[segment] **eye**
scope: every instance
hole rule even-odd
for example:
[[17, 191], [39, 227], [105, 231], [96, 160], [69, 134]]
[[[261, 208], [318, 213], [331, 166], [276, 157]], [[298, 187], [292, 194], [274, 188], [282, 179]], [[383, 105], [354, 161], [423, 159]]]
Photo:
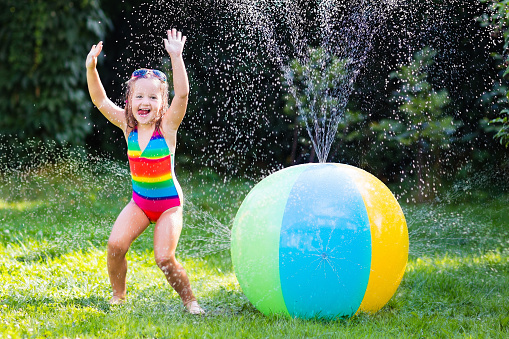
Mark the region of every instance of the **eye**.
[[156, 100], [157, 100], [157, 96], [151, 96], [151, 99]]

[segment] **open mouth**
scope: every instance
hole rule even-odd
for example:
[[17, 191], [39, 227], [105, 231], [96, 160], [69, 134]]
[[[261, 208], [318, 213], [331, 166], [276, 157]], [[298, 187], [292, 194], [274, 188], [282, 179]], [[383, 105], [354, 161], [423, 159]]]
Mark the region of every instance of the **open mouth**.
[[150, 111], [150, 109], [142, 109], [138, 110], [138, 115], [141, 117], [145, 117], [149, 115]]

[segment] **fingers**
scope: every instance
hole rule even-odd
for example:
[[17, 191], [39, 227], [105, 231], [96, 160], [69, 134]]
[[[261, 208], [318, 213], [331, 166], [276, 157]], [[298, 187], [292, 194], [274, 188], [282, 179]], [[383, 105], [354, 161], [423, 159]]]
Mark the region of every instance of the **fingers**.
[[89, 68], [96, 67], [97, 62], [97, 58], [101, 52], [102, 50], [103, 44], [101, 40], [97, 45], [93, 45], [90, 51], [87, 56], [86, 63], [86, 67]]
[[103, 47], [103, 43], [101, 40], [96, 47], [96, 56], [98, 56], [101, 52]]
[[163, 39], [165, 48], [166, 50], [170, 55], [170, 56], [175, 55], [182, 55], [183, 50], [186, 39], [186, 37], [182, 35], [182, 32], [178, 31], [174, 28], [175, 29], [167, 30], [167, 39]]
[[168, 39], [169, 41], [177, 39], [176, 38], [176, 29], [171, 29], [173, 30], [169, 30], [167, 31]]
[[166, 40], [170, 41], [174, 40], [176, 41], [180, 41], [184, 44], [186, 40], [186, 36], [183, 36], [181, 31], [176, 31], [178, 30], [174, 28], [172, 29], [167, 31], [168, 39]]
[[95, 57], [97, 57], [100, 53], [102, 51], [103, 43], [101, 40], [97, 45], [93, 45], [89, 53], [91, 55]]

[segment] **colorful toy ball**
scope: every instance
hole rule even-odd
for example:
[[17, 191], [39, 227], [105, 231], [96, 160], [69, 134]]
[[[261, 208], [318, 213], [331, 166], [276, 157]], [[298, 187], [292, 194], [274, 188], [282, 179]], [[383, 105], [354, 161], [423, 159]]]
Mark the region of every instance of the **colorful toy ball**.
[[350, 317], [359, 311], [376, 312], [390, 300], [399, 285], [404, 273], [408, 256], [408, 231], [403, 213], [397, 201], [388, 188], [374, 176], [358, 168], [341, 164], [324, 163], [293, 166], [279, 171], [265, 178], [254, 187], [244, 200], [237, 213], [232, 230], [231, 251], [234, 269], [241, 288], [252, 304], [264, 314], [279, 314], [306, 319], [313, 318], [334, 319], [340, 317]]

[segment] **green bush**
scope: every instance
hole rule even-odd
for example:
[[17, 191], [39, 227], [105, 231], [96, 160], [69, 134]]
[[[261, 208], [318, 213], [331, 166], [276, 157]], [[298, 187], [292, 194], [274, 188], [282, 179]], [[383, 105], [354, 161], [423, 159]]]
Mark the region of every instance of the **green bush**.
[[404, 146], [409, 154], [413, 154], [411, 167], [417, 172], [419, 201], [432, 197], [436, 185], [441, 173], [440, 160], [444, 151], [451, 147], [454, 134], [460, 123], [451, 116], [445, 114], [445, 108], [450, 101], [447, 89], [436, 91], [428, 81], [427, 68], [433, 64], [436, 52], [428, 47], [414, 54], [414, 60], [408, 64], [400, 66], [398, 70], [391, 74], [391, 78], [398, 81], [399, 87], [393, 94], [392, 99], [398, 106], [398, 113], [394, 118], [382, 120], [373, 124], [373, 129], [378, 132], [380, 142], [396, 143]]
[[[484, 26], [490, 26], [493, 30], [493, 35], [503, 37], [504, 43], [504, 52], [509, 48], [509, 0], [483, 0], [481, 2], [490, 4], [490, 11], [489, 11], [479, 19]], [[490, 123], [497, 126], [497, 134], [494, 136], [499, 139], [501, 144], [505, 145], [505, 147], [509, 147], [509, 110], [506, 99], [509, 99], [509, 95], [508, 86], [494, 85], [504, 89], [505, 98], [498, 100], [497, 104], [503, 108], [500, 112], [500, 117], [491, 120]], [[502, 77], [506, 79], [509, 74], [509, 55], [505, 54], [496, 53], [492, 55], [503, 63], [503, 72]]]
[[[391, 74], [391, 78], [396, 79], [400, 82], [400, 88], [393, 93], [392, 101], [397, 102], [400, 115], [392, 124], [396, 126], [404, 126], [400, 133], [393, 134], [395, 138], [404, 145], [410, 146], [418, 144], [419, 149], [424, 140], [430, 144], [428, 148], [433, 148], [448, 145], [450, 138], [442, 138], [446, 135], [452, 134], [457, 128], [452, 123], [453, 119], [449, 116], [444, 116], [444, 109], [449, 103], [449, 94], [447, 89], [443, 89], [438, 92], [433, 89], [427, 78], [426, 68], [433, 64], [436, 52], [429, 48], [425, 48], [415, 54], [413, 61], [407, 65], [403, 65], [396, 71]], [[391, 129], [384, 129], [385, 133]]]
[[91, 106], [86, 87], [84, 60], [92, 43], [103, 38], [110, 22], [101, 9], [99, 0], [84, 0], [73, 2], [66, 0], [45, 1], [41, 0], [21, 1], [6, 0], [6, 5], [0, 13], [0, 90], [2, 96], [0, 103], [0, 135], [8, 135], [15, 136], [22, 141], [34, 138], [40, 141], [56, 140], [58, 144], [83, 144], [85, 137], [92, 129], [89, 117]]

